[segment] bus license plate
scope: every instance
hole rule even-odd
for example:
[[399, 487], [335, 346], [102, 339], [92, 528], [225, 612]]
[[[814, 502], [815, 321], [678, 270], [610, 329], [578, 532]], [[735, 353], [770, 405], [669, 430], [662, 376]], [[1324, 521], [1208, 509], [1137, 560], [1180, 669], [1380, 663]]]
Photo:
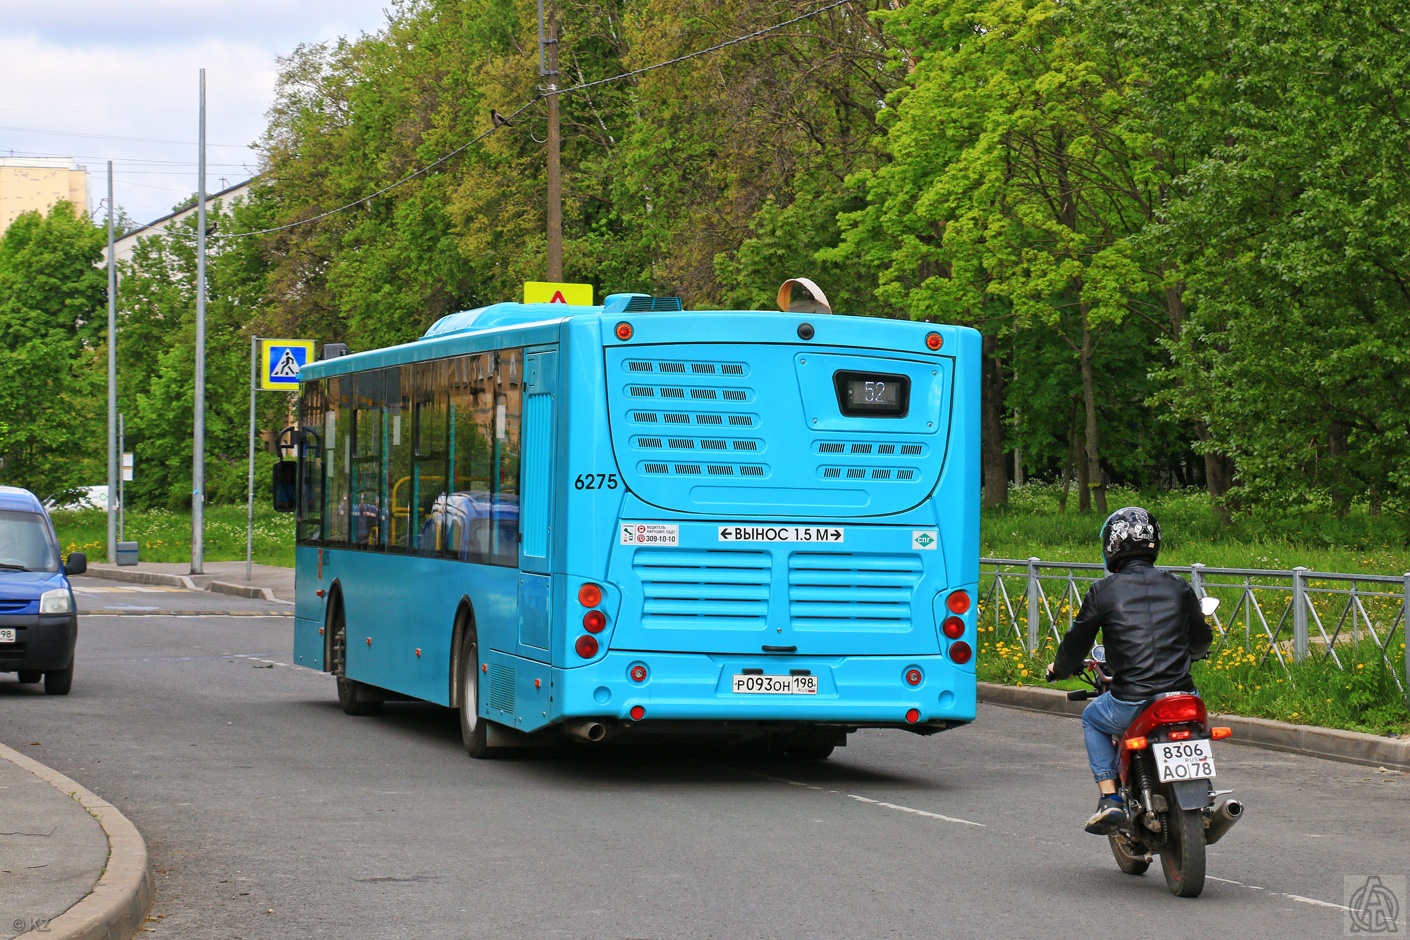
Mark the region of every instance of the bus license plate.
[[818, 681], [816, 675], [776, 675], [734, 674], [732, 688], [734, 693], [791, 694], [816, 695], [818, 690]]
[[1198, 739], [1180, 742], [1153, 742], [1160, 782], [1206, 779], [1215, 777], [1215, 768], [1209, 739]]
[[17, 639], [15, 628], [0, 628], [0, 643], [15, 643]]

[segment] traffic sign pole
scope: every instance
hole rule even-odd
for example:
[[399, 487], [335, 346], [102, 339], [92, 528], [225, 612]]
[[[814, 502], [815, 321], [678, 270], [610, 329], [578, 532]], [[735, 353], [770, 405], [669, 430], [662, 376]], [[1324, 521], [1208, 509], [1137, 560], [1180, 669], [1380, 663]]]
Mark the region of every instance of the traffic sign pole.
[[190, 574], [203, 574], [203, 555], [205, 480], [204, 454], [205, 448], [205, 364], [206, 248], [206, 92], [205, 69], [201, 69], [198, 146], [196, 329], [193, 454], [192, 546]]
[[246, 582], [252, 582], [253, 523], [254, 517], [255, 454], [256, 416], [256, 402], [258, 371], [258, 353], [259, 337], [251, 335], [250, 397], [248, 459], [247, 532]]

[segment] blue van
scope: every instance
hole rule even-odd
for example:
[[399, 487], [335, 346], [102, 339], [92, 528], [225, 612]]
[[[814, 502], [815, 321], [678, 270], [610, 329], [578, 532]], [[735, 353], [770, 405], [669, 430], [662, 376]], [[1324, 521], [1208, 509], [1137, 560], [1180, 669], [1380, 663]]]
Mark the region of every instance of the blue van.
[[20, 683], [34, 683], [43, 679], [45, 693], [56, 695], [68, 694], [72, 684], [78, 613], [67, 576], [85, 573], [87, 566], [85, 554], [74, 551], [63, 565], [53, 525], [40, 502], [29, 490], [0, 485], [0, 672], [17, 672]]

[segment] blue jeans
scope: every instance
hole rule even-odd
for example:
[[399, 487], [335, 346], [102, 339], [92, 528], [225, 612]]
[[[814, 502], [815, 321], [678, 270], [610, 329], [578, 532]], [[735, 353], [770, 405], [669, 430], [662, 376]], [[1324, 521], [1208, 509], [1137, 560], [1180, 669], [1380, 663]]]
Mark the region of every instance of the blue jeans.
[[1130, 724], [1140, 712], [1143, 703], [1133, 703], [1117, 699], [1107, 692], [1090, 701], [1082, 713], [1082, 720], [1085, 742], [1090, 768], [1097, 782], [1118, 779], [1117, 749], [1112, 737], [1123, 735]]

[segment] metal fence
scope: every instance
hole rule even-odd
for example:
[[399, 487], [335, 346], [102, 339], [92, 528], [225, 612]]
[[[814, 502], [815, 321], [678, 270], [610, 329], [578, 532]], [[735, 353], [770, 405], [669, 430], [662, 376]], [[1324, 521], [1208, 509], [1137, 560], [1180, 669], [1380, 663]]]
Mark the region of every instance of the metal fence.
[[[1341, 669], [1349, 668], [1346, 653], [1371, 642], [1403, 694], [1408, 690], [1404, 678], [1410, 671], [1410, 649], [1404, 650], [1406, 610], [1410, 607], [1410, 573], [1400, 577], [1318, 572], [1301, 567], [1290, 570], [1215, 568], [1197, 564], [1186, 567], [1158, 566], [1189, 579], [1198, 597], [1215, 596], [1222, 602], [1211, 620], [1216, 628], [1212, 655], [1235, 644], [1287, 669], [1290, 662], [1320, 661]], [[1011, 634], [1026, 651], [1034, 655], [1050, 638], [1056, 642], [1072, 625], [1087, 587], [1107, 574], [1100, 564], [1045, 562], [1035, 557], [1027, 559], [981, 559], [982, 618], [998, 637]]]

